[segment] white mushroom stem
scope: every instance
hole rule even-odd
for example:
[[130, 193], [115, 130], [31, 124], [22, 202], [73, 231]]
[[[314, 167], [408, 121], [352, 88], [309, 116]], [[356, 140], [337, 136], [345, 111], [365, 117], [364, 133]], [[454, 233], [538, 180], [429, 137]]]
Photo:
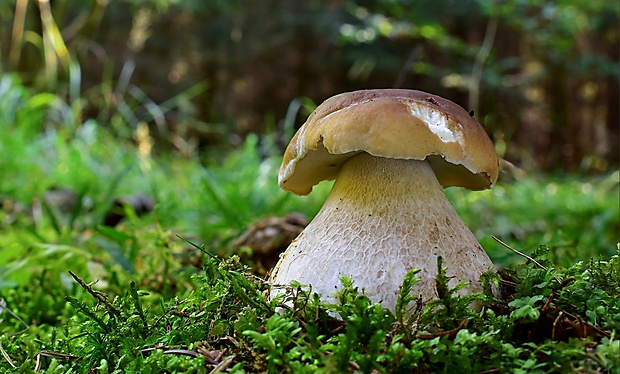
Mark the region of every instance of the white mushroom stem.
[[470, 283], [461, 293], [481, 292], [479, 276], [493, 266], [491, 260], [449, 202], [427, 161], [389, 159], [359, 153], [344, 164], [329, 196], [319, 213], [283, 254], [272, 274], [271, 281], [277, 284], [288, 284], [293, 280], [312, 285], [312, 291], [320, 294], [323, 300], [335, 302], [332, 292], [341, 287], [339, 275], [351, 276], [356, 286], [365, 291], [372, 301], [380, 303], [393, 311], [404, 276], [410, 269], [417, 268], [422, 270], [418, 275], [420, 282], [415, 285], [412, 291], [426, 301], [437, 297], [435, 282], [438, 255], [443, 257], [443, 266], [448, 268], [447, 275], [453, 277], [449, 286], [465, 281]]

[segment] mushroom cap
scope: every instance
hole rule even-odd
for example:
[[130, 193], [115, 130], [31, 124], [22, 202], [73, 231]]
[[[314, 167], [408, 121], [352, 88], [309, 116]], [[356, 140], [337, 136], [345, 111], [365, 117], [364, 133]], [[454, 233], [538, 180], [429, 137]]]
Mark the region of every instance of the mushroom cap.
[[464, 109], [450, 100], [421, 91], [398, 89], [376, 89], [350, 92], [331, 97], [318, 106], [294, 136], [287, 147], [279, 173], [279, 184], [281, 188], [299, 195], [307, 195], [315, 185], [322, 181], [335, 179], [345, 161], [363, 151], [374, 156], [399, 159], [428, 160], [432, 167], [442, 187], [459, 186], [474, 190], [491, 188], [498, 178], [499, 163], [493, 144], [480, 124]]

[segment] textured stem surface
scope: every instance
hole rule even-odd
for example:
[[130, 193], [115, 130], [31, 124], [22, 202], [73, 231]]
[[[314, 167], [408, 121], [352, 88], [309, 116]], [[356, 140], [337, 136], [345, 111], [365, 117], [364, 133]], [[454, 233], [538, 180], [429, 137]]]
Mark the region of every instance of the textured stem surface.
[[488, 256], [462, 221], [446, 197], [427, 161], [387, 159], [360, 153], [344, 164], [327, 200], [319, 213], [283, 254], [272, 274], [271, 281], [278, 284], [287, 284], [293, 280], [312, 285], [312, 291], [321, 294], [323, 300], [334, 301], [331, 293], [341, 286], [339, 275], [350, 275], [356, 286], [363, 288], [372, 301], [380, 302], [386, 307], [394, 310], [400, 286], [407, 271], [416, 268], [423, 269], [418, 275], [420, 282], [415, 285], [412, 292], [421, 296], [423, 302], [436, 297], [435, 278], [437, 271], [437, 257], [442, 255], [444, 267], [448, 267], [448, 276], [453, 276], [450, 286], [464, 281], [471, 282], [461, 293], [481, 292], [479, 276], [493, 266]]

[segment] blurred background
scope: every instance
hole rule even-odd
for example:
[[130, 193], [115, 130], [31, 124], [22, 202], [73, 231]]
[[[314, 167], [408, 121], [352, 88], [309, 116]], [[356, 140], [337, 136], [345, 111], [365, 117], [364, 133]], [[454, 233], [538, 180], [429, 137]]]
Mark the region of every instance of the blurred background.
[[241, 145], [248, 133], [279, 133], [276, 145], [282, 148], [313, 107], [334, 94], [364, 88], [413, 88], [444, 96], [474, 112], [495, 143], [499, 155], [522, 170], [602, 173], [619, 167], [619, 2], [607, 0], [572, 0], [550, 1], [516, 0], [379, 0], [375, 1], [211, 0], [96, 0], [52, 1], [4, 0], [0, 2], [0, 74], [14, 73], [26, 87], [60, 96], [67, 104], [67, 115], [78, 125], [93, 119], [120, 138], [136, 140], [142, 130], [154, 138], [153, 152], [175, 151], [184, 156], [214, 157]]

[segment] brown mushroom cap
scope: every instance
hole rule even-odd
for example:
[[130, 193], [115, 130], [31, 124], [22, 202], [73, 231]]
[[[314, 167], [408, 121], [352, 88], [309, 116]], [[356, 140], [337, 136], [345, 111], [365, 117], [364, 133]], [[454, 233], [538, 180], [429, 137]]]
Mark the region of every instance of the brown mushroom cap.
[[366, 152], [374, 156], [399, 159], [428, 160], [432, 167], [442, 187], [459, 186], [474, 190], [489, 189], [497, 180], [499, 168], [494, 146], [481, 125], [463, 108], [451, 101], [422, 91], [395, 89], [377, 89], [356, 91], [333, 96], [318, 106], [292, 139], [286, 150], [279, 174], [279, 185], [284, 189], [302, 196], [310, 193], [313, 186], [324, 180], [335, 179], [343, 163], [355, 154]]

